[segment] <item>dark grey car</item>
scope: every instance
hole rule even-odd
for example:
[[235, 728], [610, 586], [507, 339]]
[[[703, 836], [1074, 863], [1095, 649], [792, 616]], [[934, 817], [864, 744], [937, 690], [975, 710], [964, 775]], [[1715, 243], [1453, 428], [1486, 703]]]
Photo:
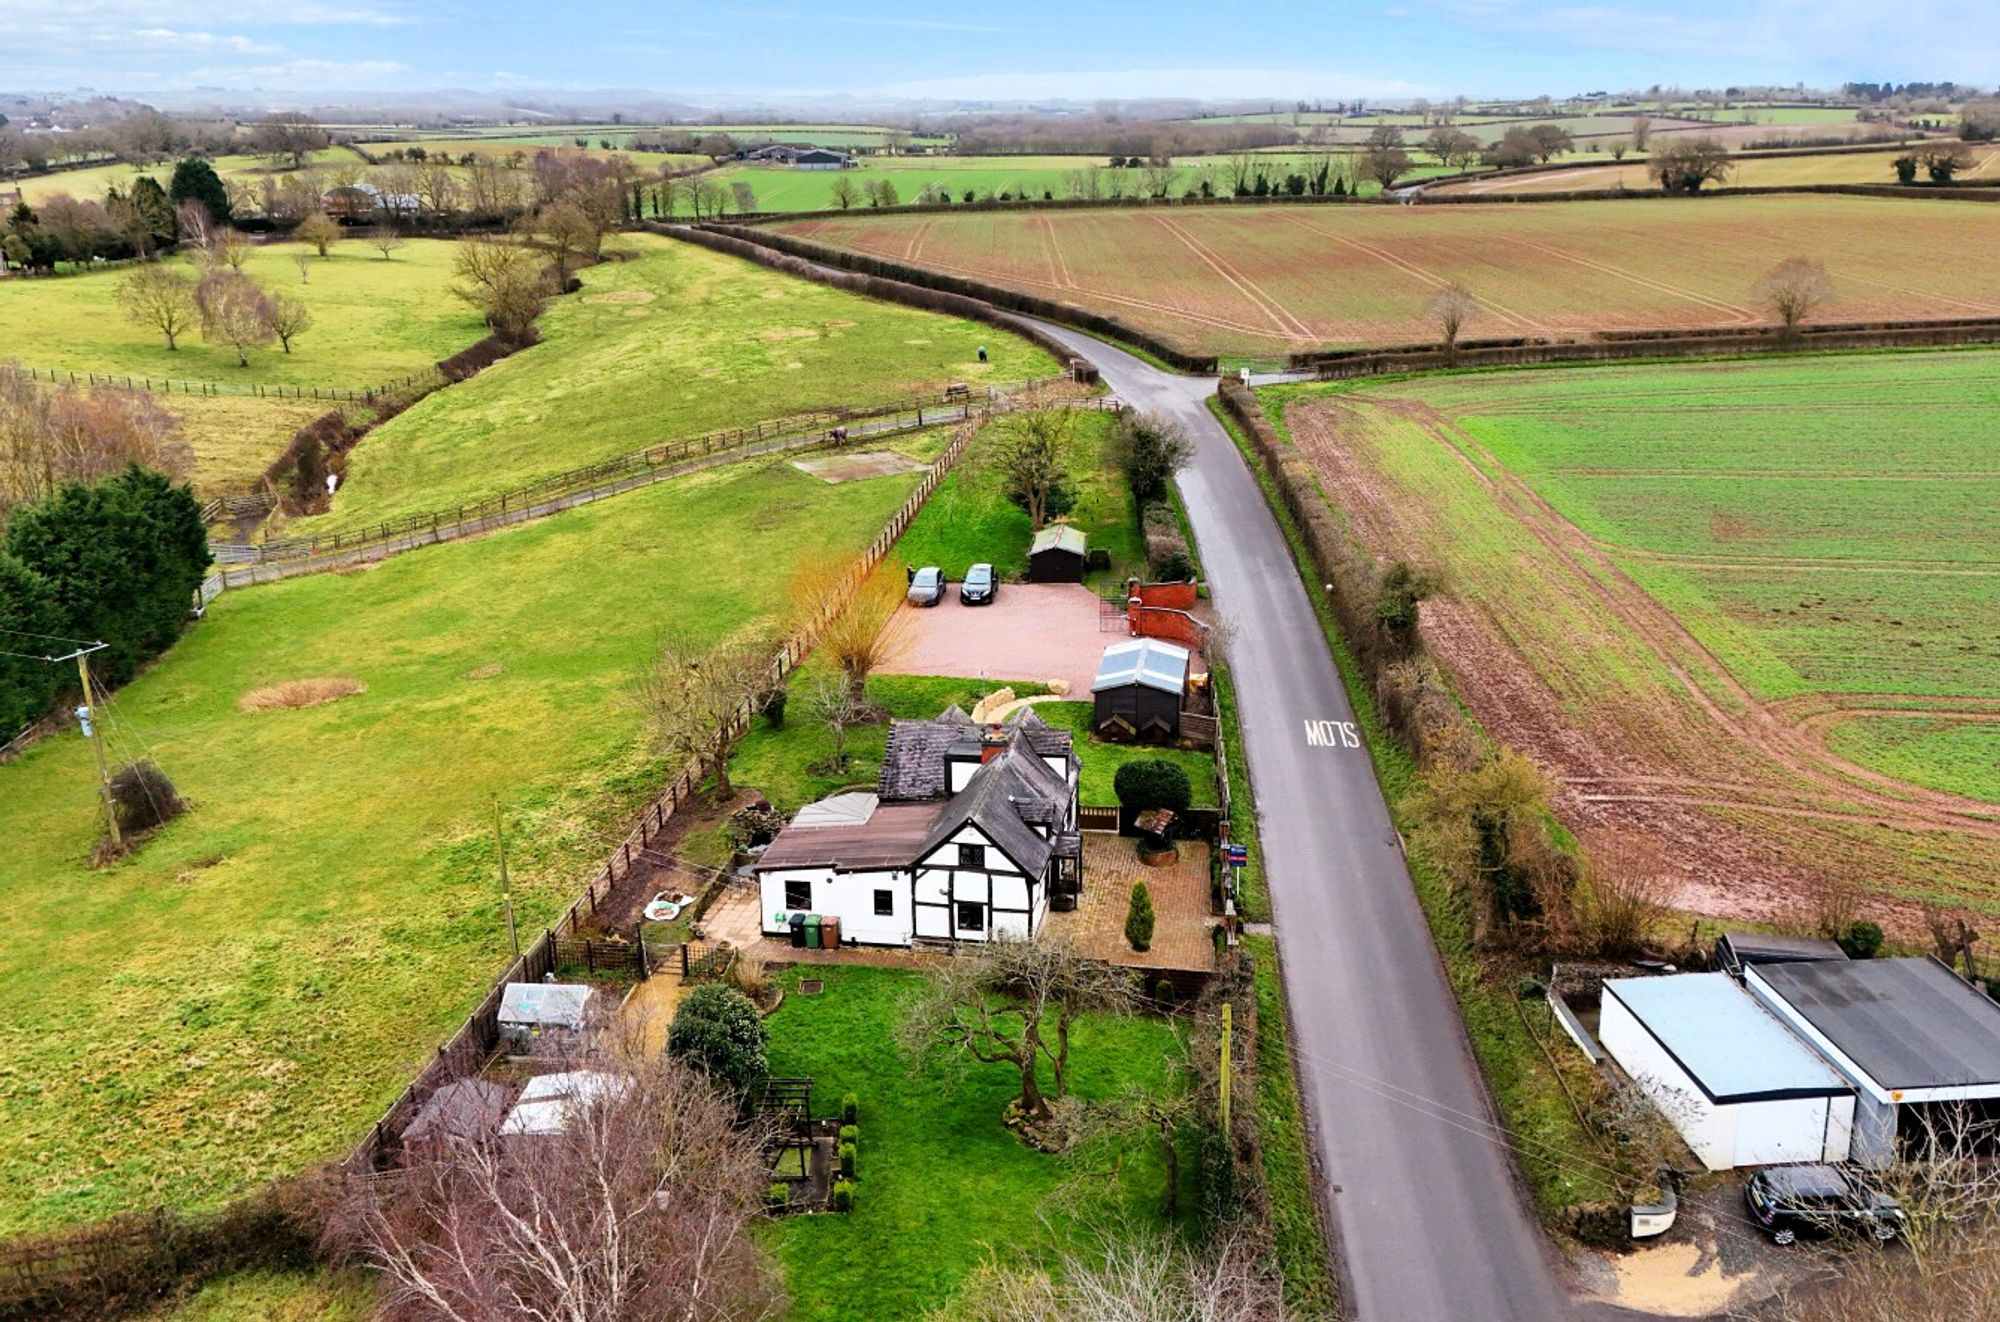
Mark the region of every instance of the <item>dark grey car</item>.
[[1837, 1167], [1817, 1164], [1774, 1166], [1755, 1173], [1746, 1185], [1745, 1198], [1752, 1218], [1767, 1230], [1777, 1244], [1792, 1245], [1801, 1235], [1864, 1234], [1886, 1243], [1900, 1235], [1905, 1217], [1895, 1201], [1866, 1187]]
[[959, 599], [964, 606], [989, 604], [997, 597], [998, 583], [990, 562], [971, 565], [961, 585]]
[[946, 592], [946, 584], [941, 569], [934, 567], [926, 567], [912, 571], [906, 597], [910, 604], [927, 607], [936, 606], [943, 600]]

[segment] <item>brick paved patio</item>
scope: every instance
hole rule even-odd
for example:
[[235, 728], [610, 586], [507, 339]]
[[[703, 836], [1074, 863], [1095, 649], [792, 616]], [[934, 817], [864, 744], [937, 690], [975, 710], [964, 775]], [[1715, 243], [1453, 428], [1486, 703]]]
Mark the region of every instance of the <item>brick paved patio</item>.
[[[1179, 858], [1171, 867], [1147, 867], [1138, 860], [1136, 840], [1092, 831], [1084, 835], [1084, 889], [1075, 912], [1050, 914], [1047, 930], [1068, 935], [1088, 954], [1123, 966], [1211, 971], [1215, 968], [1212, 928], [1219, 921], [1210, 910], [1209, 873], [1210, 845], [1195, 841], [1179, 842]], [[1156, 913], [1155, 933], [1149, 951], [1135, 952], [1126, 941], [1123, 930], [1133, 883], [1146, 881]]]

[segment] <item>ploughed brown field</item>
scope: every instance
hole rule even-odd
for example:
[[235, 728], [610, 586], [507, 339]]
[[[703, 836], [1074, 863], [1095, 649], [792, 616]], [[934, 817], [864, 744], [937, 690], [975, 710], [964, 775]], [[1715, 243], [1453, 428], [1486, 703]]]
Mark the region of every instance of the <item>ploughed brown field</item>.
[[1801, 254], [1826, 265], [1839, 293], [1824, 317], [1839, 320], [2000, 316], [2000, 205], [1960, 201], [1790, 195], [1501, 205], [1272, 205], [908, 215], [867, 212], [783, 224], [779, 231], [869, 254], [980, 279], [1109, 315], [1193, 352], [1244, 355], [1435, 340], [1425, 311], [1441, 287], [1460, 281], [1481, 301], [1466, 337], [1578, 335], [1608, 329], [1744, 325], [1769, 320], [1752, 291], [1761, 276], [1780, 261]]

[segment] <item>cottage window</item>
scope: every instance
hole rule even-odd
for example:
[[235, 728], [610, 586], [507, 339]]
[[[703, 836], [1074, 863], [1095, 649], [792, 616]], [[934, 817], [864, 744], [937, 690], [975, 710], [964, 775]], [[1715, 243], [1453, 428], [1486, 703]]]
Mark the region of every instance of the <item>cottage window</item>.
[[963, 868], [983, 869], [986, 865], [986, 847], [981, 844], [959, 844], [958, 849], [958, 865]]
[[874, 893], [874, 915], [879, 916], [892, 916], [894, 912], [894, 903], [893, 892], [888, 889], [876, 889]]
[[956, 904], [957, 930], [962, 931], [984, 932], [985, 927], [985, 904], [977, 902], [961, 901]]
[[810, 880], [787, 880], [785, 884], [785, 906], [788, 911], [806, 911], [812, 908], [812, 888]]

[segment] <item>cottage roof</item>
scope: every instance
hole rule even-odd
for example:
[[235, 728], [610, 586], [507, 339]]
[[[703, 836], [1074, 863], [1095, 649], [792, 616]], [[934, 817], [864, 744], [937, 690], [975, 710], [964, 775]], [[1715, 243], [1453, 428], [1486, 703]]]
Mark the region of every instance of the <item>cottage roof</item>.
[[[781, 831], [760, 856], [755, 866], [758, 872], [798, 868], [830, 867], [844, 871], [903, 867], [915, 856], [939, 813], [939, 804], [934, 801], [879, 804], [863, 822], [815, 825], [810, 819], [796, 820]], [[813, 805], [799, 814], [804, 819]]]
[[[878, 793], [883, 802], [930, 801], [946, 798], [949, 792], [948, 759], [955, 752], [962, 756], [978, 752], [982, 729], [956, 706], [947, 709], [936, 721], [893, 721], [878, 782]], [[1028, 710], [1002, 728], [1009, 745], [1021, 741], [1045, 758], [1066, 759], [1073, 756], [1072, 732], [1051, 726]]]
[[498, 1021], [508, 1023], [575, 1028], [581, 1025], [592, 990], [589, 986], [570, 984], [508, 983], [504, 989], [498, 1013]]
[[1188, 649], [1158, 639], [1146, 638], [1114, 644], [1105, 649], [1092, 688], [1093, 693], [1113, 688], [1137, 684], [1176, 694], [1184, 690], [1190, 656]]
[[1932, 957], [1806, 962], [1754, 966], [1746, 975], [1762, 983], [1832, 1045], [1884, 1089], [1897, 1090], [2000, 1085], [2000, 1006]]
[[1058, 550], [1081, 556], [1087, 551], [1087, 536], [1081, 528], [1068, 524], [1050, 524], [1034, 534], [1030, 548], [1030, 556], [1050, 550]]
[[1052, 845], [1030, 826], [1031, 819], [1048, 825], [1057, 819], [1056, 803], [1069, 792], [1067, 785], [1033, 750], [1014, 744], [982, 766], [965, 787], [946, 804], [917, 852], [919, 857], [937, 849], [968, 824], [975, 825], [1025, 871], [1037, 876], [1046, 868]]
[[1725, 973], [1695, 973], [1605, 980], [1602, 993], [1623, 1004], [1646, 1032], [1671, 1056], [1712, 1101], [1719, 1104], [1848, 1093], [1852, 1089], [1818, 1056]]

